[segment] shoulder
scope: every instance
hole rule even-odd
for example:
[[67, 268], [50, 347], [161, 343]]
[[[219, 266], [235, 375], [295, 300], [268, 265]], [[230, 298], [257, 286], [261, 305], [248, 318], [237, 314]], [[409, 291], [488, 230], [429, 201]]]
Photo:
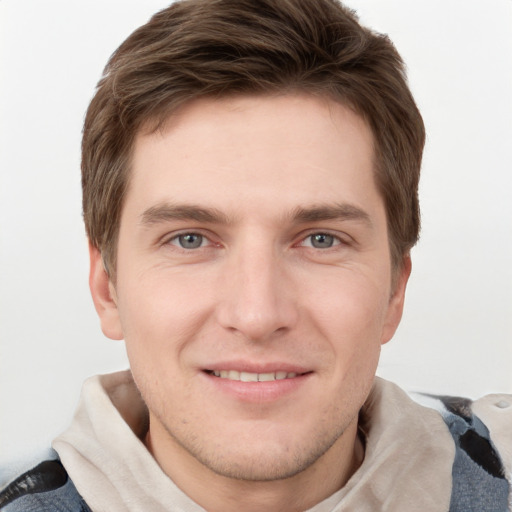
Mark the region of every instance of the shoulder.
[[421, 403], [437, 410], [443, 418], [453, 438], [456, 450], [452, 471], [452, 501], [450, 510], [481, 511], [491, 510], [488, 505], [492, 504], [492, 511], [502, 511], [509, 510], [508, 506], [511, 495], [512, 443], [512, 395], [488, 395], [476, 401], [461, 397], [425, 395], [413, 398]]
[[61, 462], [57, 459], [44, 461], [15, 479], [0, 491], [0, 511], [6, 512], [92, 512], [78, 493]]
[[472, 407], [474, 414], [480, 418], [485, 424], [489, 430], [491, 438], [500, 454], [509, 477], [512, 475], [512, 395], [508, 394], [490, 394], [473, 402]]
[[479, 452], [486, 453], [495, 452], [501, 463], [499, 472], [508, 476], [512, 473], [512, 394], [493, 394], [487, 395], [477, 400], [471, 400], [466, 398], [449, 396], [412, 394], [412, 398], [419, 403], [437, 410], [442, 416], [455, 440], [464, 446], [470, 444], [471, 439], [485, 440], [487, 442], [480, 442]]

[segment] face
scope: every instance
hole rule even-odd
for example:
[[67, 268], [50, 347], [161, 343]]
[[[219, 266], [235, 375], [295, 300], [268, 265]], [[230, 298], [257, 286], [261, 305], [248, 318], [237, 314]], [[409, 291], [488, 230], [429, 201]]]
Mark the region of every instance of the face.
[[196, 101], [179, 112], [160, 132], [139, 134], [134, 149], [131, 180], [121, 219], [117, 260], [117, 281], [110, 285], [93, 250], [91, 284], [105, 334], [113, 338], [124, 337], [134, 379], [150, 411], [150, 433], [155, 454], [165, 453], [186, 465], [225, 476], [251, 480], [268, 480], [289, 477], [323, 462], [327, 454], [342, 451], [347, 431], [355, 432], [358, 412], [372, 385], [381, 345], [390, 339], [399, 322], [408, 272], [405, 265], [392, 291], [390, 254], [384, 205], [373, 181], [373, 135], [362, 119], [341, 104], [305, 96], [293, 95], [276, 97], [251, 97]]

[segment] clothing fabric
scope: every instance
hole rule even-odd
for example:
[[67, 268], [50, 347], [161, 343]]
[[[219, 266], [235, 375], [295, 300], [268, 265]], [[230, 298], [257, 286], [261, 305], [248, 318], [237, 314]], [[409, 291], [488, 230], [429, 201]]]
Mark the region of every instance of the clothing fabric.
[[[312, 508], [309, 512], [381, 511], [396, 512], [505, 512], [508, 508], [509, 482], [512, 466], [512, 397], [505, 395], [490, 395], [476, 402], [452, 397], [416, 396], [414, 400], [392, 383], [376, 378], [373, 388], [361, 412], [359, 425], [365, 436], [365, 456], [362, 464], [342, 489]], [[96, 512], [199, 512], [203, 510], [178, 488], [163, 472], [142, 443], [148, 428], [148, 413], [128, 371], [114, 374], [95, 377], [86, 381], [75, 417], [70, 428], [55, 440], [53, 445], [67, 473], [65, 477], [57, 475], [53, 489], [42, 487], [30, 493], [23, 493], [3, 508], [1, 499], [5, 492], [0, 493], [0, 511], [5, 512], [49, 511]], [[33, 480], [41, 477], [41, 473], [33, 472], [28, 476]]]
[[[450, 506], [449, 512], [488, 511], [509, 510], [510, 485], [507, 476], [507, 470], [493, 442], [488, 428], [473, 411], [471, 400], [459, 397], [423, 395], [419, 397], [420, 401], [426, 401], [431, 397], [431, 405], [440, 412], [455, 442], [455, 454], [452, 469], [452, 486]], [[512, 404], [509, 400], [500, 399], [494, 401], [494, 409], [508, 409]], [[501, 435], [495, 435], [498, 439], [502, 440]], [[510, 423], [509, 432], [512, 427]]]
[[0, 510], [9, 512], [92, 512], [77, 491], [62, 465], [58, 459], [51, 459], [43, 462], [19, 477], [0, 493]]

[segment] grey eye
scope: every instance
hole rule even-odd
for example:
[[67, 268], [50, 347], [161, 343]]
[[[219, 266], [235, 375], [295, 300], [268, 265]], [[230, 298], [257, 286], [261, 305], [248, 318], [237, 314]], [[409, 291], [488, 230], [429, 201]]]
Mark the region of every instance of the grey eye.
[[335, 242], [335, 238], [331, 235], [323, 233], [318, 233], [310, 236], [310, 238], [312, 247], [322, 249], [331, 248]]
[[201, 247], [203, 243], [203, 236], [198, 234], [190, 233], [185, 234], [178, 236], [178, 242], [181, 247], [185, 249], [195, 249]]

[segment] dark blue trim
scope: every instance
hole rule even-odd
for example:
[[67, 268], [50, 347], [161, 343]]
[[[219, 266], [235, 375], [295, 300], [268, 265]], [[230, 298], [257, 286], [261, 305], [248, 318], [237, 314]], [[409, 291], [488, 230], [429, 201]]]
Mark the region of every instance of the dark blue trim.
[[49, 460], [41, 463], [16, 479], [0, 492], [0, 511], [5, 512], [92, 512], [76, 489], [59, 460]]

